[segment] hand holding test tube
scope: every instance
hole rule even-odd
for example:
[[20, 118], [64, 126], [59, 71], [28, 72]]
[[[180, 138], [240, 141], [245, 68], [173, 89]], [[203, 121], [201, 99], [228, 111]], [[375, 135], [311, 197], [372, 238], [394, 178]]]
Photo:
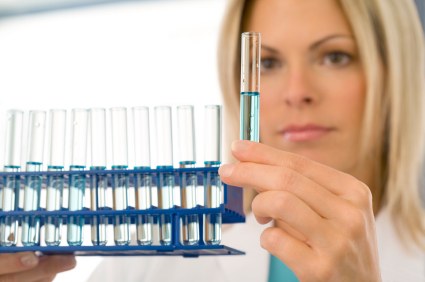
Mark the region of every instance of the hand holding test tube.
[[[134, 169], [141, 170], [146, 170], [151, 168], [150, 155], [150, 137], [149, 114], [149, 108], [145, 107], [132, 107], [134, 125], [135, 163]], [[135, 174], [136, 202], [136, 208], [139, 210], [145, 210], [151, 208], [152, 178], [150, 174], [144, 172]], [[137, 241], [139, 245], [151, 245], [153, 242], [152, 236], [153, 220], [153, 215], [141, 214], [137, 216], [136, 224], [137, 232]]]
[[[5, 153], [5, 157], [4, 172], [20, 172], [21, 145], [23, 126], [23, 112], [18, 110], [8, 110], [7, 115]], [[20, 185], [19, 176], [4, 176], [4, 187], [0, 192], [0, 209], [3, 211], [12, 211], [17, 210], [19, 202], [19, 197]], [[17, 235], [18, 221], [16, 217], [11, 216], [0, 217], [0, 246], [13, 246], [17, 244]]]

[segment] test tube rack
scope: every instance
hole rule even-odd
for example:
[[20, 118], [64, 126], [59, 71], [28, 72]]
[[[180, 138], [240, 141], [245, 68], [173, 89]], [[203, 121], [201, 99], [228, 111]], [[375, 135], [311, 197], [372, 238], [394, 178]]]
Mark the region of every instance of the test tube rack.
[[[59, 211], [47, 211], [42, 208], [36, 211], [24, 211], [20, 208], [14, 211], [0, 211], [0, 217], [14, 217], [20, 224], [24, 216], [39, 217], [41, 230], [47, 217], [56, 217], [61, 218], [65, 227], [69, 216], [80, 216], [84, 217], [86, 225], [90, 224], [90, 220], [96, 217], [104, 216], [108, 218], [108, 223], [112, 224], [114, 216], [125, 215], [130, 218], [131, 225], [134, 226], [136, 218], [139, 214], [152, 215], [156, 223], [162, 214], [172, 214], [172, 241], [171, 245], [154, 244], [150, 245], [139, 245], [133, 240], [127, 245], [121, 246], [108, 244], [103, 246], [95, 245], [67, 246], [63, 242], [58, 246], [46, 246], [41, 238], [39, 246], [21, 246], [18, 241], [17, 246], [0, 246], [0, 253], [10, 253], [28, 251], [33, 251], [45, 254], [63, 254], [70, 253], [83, 256], [171, 256], [196, 257], [206, 255], [237, 255], [244, 254], [244, 252], [222, 245], [206, 245], [203, 240], [204, 224], [203, 215], [221, 213], [223, 224], [241, 223], [245, 221], [242, 205], [242, 189], [222, 183], [224, 200], [222, 205], [218, 208], [208, 208], [198, 205], [194, 208], [188, 209], [176, 206], [170, 209], [160, 209], [154, 206], [145, 210], [139, 210], [134, 207], [130, 207], [125, 210], [113, 210], [111, 206], [94, 211], [87, 207], [80, 211], [70, 211], [65, 208]], [[196, 168], [173, 168], [133, 170], [101, 170], [67, 171], [16, 172], [0, 172], [0, 189], [4, 188], [6, 177], [15, 177], [20, 183], [21, 195], [24, 185], [25, 177], [32, 176], [42, 178], [42, 189], [46, 188], [46, 181], [49, 176], [63, 176], [66, 184], [71, 175], [76, 174], [83, 175], [88, 179], [94, 176], [108, 177], [108, 189], [112, 189], [111, 182], [114, 174], [129, 175], [130, 187], [134, 187], [135, 177], [141, 174], [151, 174], [155, 186], [157, 178], [160, 173], [170, 173], [174, 175], [175, 185], [179, 185], [182, 173], [193, 173], [197, 175], [199, 183], [203, 183], [203, 178], [206, 173], [217, 173], [219, 167], [198, 167]], [[183, 245], [180, 240], [180, 217], [190, 214], [198, 214], [200, 219], [200, 242], [195, 245]], [[63, 189], [69, 188], [67, 183]], [[113, 242], [113, 237], [107, 240]], [[86, 186], [90, 185], [88, 180]]]

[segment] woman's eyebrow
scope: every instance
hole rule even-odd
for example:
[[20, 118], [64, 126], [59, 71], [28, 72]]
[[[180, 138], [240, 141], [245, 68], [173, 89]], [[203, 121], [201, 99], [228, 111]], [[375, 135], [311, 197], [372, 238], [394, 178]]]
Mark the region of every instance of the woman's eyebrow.
[[309, 49], [312, 50], [316, 49], [318, 47], [322, 44], [328, 41], [335, 39], [341, 39], [339, 38], [345, 39], [354, 40], [354, 38], [352, 35], [342, 34], [334, 34], [327, 36], [315, 42], [311, 45]]

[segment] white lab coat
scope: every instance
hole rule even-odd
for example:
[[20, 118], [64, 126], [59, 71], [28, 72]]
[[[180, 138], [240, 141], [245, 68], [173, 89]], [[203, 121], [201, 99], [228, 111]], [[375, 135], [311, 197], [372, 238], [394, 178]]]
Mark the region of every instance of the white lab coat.
[[[202, 281], [209, 281], [213, 282], [222, 281], [237, 281], [252, 282], [267, 281], [268, 276], [269, 254], [259, 246], [259, 236], [265, 227], [256, 223], [254, 217], [249, 215], [246, 224], [236, 224], [224, 227], [223, 234], [223, 244], [246, 252], [245, 256], [219, 256], [192, 258], [172, 257], [115, 257], [105, 258], [94, 271], [89, 280], [94, 282], [139, 281], [148, 282], [177, 281], [181, 282]], [[383, 282], [425, 282], [425, 252], [408, 252], [404, 250], [391, 223], [389, 213], [383, 208], [377, 219], [377, 233], [379, 245], [380, 260]]]

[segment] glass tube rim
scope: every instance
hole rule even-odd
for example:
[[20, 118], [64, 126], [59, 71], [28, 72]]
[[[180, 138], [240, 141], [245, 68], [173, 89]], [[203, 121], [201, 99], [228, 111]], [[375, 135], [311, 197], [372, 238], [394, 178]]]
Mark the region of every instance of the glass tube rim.
[[66, 112], [66, 109], [60, 108], [51, 108], [53, 109], [49, 109], [50, 114], [52, 112]]
[[257, 37], [261, 36], [261, 33], [260, 32], [256, 32], [250, 31], [248, 32], [244, 32], [241, 34], [245, 37]]
[[125, 111], [128, 109], [125, 107], [119, 106], [117, 107], [112, 107], [111, 106], [110, 111]]
[[149, 110], [149, 107], [147, 106], [134, 106], [130, 108], [133, 110]]
[[194, 109], [194, 106], [192, 105], [179, 105], [178, 104], [177, 109]]
[[106, 110], [105, 108], [99, 107], [93, 107], [95, 108], [90, 108], [89, 111], [92, 112], [105, 112]]
[[172, 108], [171, 106], [163, 105], [158, 105], [160, 106], [155, 106], [154, 109], [157, 110], [168, 110]]

